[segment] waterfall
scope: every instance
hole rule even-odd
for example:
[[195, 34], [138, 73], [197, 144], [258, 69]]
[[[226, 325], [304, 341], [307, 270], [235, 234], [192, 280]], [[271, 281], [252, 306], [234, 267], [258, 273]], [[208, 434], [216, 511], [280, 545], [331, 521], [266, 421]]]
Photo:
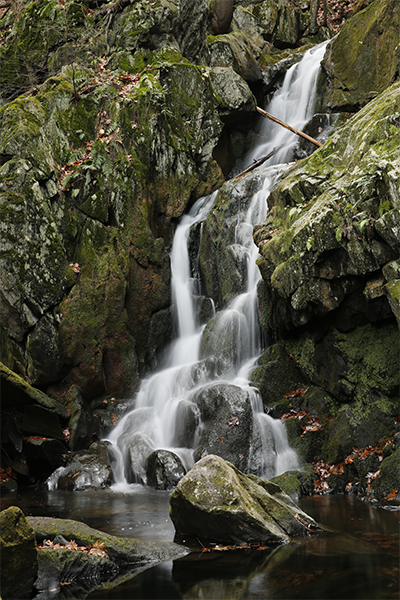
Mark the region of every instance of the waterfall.
[[[188, 245], [191, 229], [202, 225], [212, 210], [216, 195], [200, 199], [182, 219], [176, 231], [171, 252], [172, 292], [174, 315], [177, 337], [170, 347], [165, 367], [143, 381], [134, 402], [134, 408], [120, 420], [108, 437], [112, 447], [111, 451], [115, 484], [147, 483], [146, 460], [153, 451], [160, 449], [168, 450], [178, 457], [186, 471], [193, 465], [197, 446], [204, 430], [199, 406], [207, 400], [209, 392], [219, 394], [218, 399], [231, 392], [251, 406], [252, 430], [251, 445], [246, 465], [248, 471], [268, 478], [299, 466], [296, 454], [288, 445], [284, 423], [265, 414], [259, 393], [249, 382], [250, 374], [263, 348], [258, 320], [257, 285], [261, 277], [256, 264], [258, 253], [252, 239], [252, 228], [266, 217], [266, 200], [284, 166], [291, 158], [296, 136], [275, 124], [264, 122], [264, 134], [269, 140], [246, 159], [249, 165], [254, 158], [268, 154], [274, 146], [280, 149], [259, 172], [259, 189], [253, 196], [248, 207], [238, 212], [235, 228], [235, 239], [231, 250], [246, 257], [245, 289], [214, 317], [211, 337], [217, 344], [225, 335], [235, 342], [228, 363], [221, 366], [211, 353], [201, 354], [201, 348], [205, 327], [198, 322], [196, 299], [200, 296], [199, 282], [191, 271]], [[266, 110], [300, 130], [312, 115], [318, 70], [327, 44], [323, 44], [306, 52], [301, 62], [290, 68], [281, 87]], [[231, 422], [232, 427], [239, 421], [237, 416]]]

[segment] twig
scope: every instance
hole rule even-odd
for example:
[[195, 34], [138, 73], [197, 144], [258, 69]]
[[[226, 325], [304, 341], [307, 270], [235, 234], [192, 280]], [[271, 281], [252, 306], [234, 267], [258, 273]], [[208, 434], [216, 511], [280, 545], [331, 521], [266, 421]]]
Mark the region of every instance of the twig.
[[284, 146], [282, 145], [278, 146], [280, 147], [275, 147], [270, 153], [263, 157], [253, 162], [253, 164], [248, 167], [243, 171], [236, 176], [236, 177], [240, 177], [243, 175], [248, 173], [257, 168], [270, 158], [278, 151]]

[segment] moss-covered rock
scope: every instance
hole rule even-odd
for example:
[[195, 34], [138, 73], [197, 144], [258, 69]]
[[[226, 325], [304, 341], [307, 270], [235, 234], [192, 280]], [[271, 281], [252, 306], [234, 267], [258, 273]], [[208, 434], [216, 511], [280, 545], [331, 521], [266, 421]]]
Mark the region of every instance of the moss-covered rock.
[[61, 536], [68, 541], [73, 540], [79, 545], [89, 547], [96, 543], [103, 544], [110, 560], [123, 567], [144, 565], [174, 558], [187, 554], [187, 550], [172, 543], [155, 543], [138, 541], [131, 538], [123, 538], [111, 535], [92, 528], [83, 523], [72, 520], [47, 517], [28, 517], [27, 521], [34, 531], [38, 544], [47, 539], [53, 541], [56, 536]]
[[351, 329], [356, 323], [390, 316], [389, 308], [383, 290], [370, 293], [384, 266], [395, 258], [397, 230], [393, 223], [383, 238], [375, 225], [384, 215], [386, 219], [394, 218], [399, 204], [398, 183], [397, 147], [400, 131], [395, 122], [400, 100], [400, 86], [395, 84], [365, 107], [337, 131], [317, 152], [288, 171], [268, 199], [269, 210], [265, 223], [255, 229], [255, 240], [262, 256], [258, 263], [267, 289], [262, 290], [269, 303], [269, 330], [276, 331], [301, 326], [313, 318], [331, 313], [330, 319], [342, 330]]
[[197, 463], [180, 481], [170, 500], [170, 515], [178, 534], [191, 535], [217, 542], [242, 544], [262, 542], [273, 544], [286, 542], [291, 537], [306, 535], [313, 530], [318, 530], [317, 524], [305, 513], [274, 483], [252, 476], [246, 476], [233, 466], [217, 456], [210, 455]]
[[23, 599], [32, 597], [33, 584], [37, 574], [38, 568], [37, 546], [35, 538], [35, 533], [32, 527], [27, 521], [21, 510], [17, 507], [11, 506], [0, 513], [0, 523], [1, 531], [0, 542], [2, 571], [1, 592], [3, 599], [12, 598], [19, 598]]
[[279, 48], [294, 48], [302, 37], [310, 23], [310, 15], [308, 10], [308, 6], [304, 5], [299, 7], [298, 3], [290, 0], [286, 2], [281, 2], [278, 0], [265, 0], [262, 2], [258, 2], [247, 8], [253, 15], [262, 29], [264, 37], [269, 41], [272, 41], [275, 46]]
[[313, 492], [313, 482], [315, 478], [314, 472], [312, 466], [310, 465], [303, 471], [289, 471], [281, 475], [272, 478], [270, 481], [281, 487], [282, 491], [296, 501], [301, 495], [311, 495]]
[[399, 504], [400, 488], [400, 448], [397, 448], [391, 455], [383, 460], [380, 466], [380, 471], [378, 477], [374, 479], [371, 485], [373, 491], [381, 497], [390, 496], [391, 493], [393, 500], [392, 504]]
[[338, 35], [328, 46], [323, 64], [329, 84], [326, 94], [326, 101], [329, 107], [334, 110], [340, 109], [349, 110], [355, 109], [366, 104], [369, 100], [382, 92], [398, 78], [400, 72], [399, 53], [400, 7], [397, 0], [375, 0], [364, 9], [356, 14], [344, 24]]

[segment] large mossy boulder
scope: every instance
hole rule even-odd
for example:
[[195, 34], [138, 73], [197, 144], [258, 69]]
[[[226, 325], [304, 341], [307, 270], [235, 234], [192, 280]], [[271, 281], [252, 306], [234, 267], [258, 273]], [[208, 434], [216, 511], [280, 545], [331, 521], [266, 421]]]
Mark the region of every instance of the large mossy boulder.
[[170, 515], [178, 533], [187, 536], [195, 536], [203, 540], [214, 542], [241, 544], [261, 543], [276, 544], [288, 542], [292, 537], [303, 536], [319, 529], [315, 521], [305, 513], [274, 483], [252, 476], [246, 476], [229, 463], [219, 457], [211, 455], [199, 461], [180, 481], [170, 500]]
[[356, 14], [344, 24], [338, 35], [329, 43], [323, 63], [323, 67], [328, 83], [325, 100], [329, 108], [334, 111], [343, 110], [356, 110], [390, 86], [400, 76], [400, 55], [399, 51], [400, 41], [400, 3], [396, 0], [375, 0], [364, 9]]
[[0, 525], [1, 531], [0, 540], [1, 562], [1, 595], [4, 600], [13, 598], [21, 600], [31, 598], [33, 586], [38, 570], [38, 553], [34, 530], [18, 507], [11, 506], [0, 513]]

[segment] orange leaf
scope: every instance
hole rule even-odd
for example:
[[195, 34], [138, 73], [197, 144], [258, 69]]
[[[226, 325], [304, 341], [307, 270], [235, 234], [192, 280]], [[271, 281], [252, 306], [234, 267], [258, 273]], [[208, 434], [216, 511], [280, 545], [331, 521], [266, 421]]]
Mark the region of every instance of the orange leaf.
[[390, 500], [396, 497], [397, 493], [397, 488], [393, 488], [389, 495], [384, 497], [384, 499], [389, 500]]

